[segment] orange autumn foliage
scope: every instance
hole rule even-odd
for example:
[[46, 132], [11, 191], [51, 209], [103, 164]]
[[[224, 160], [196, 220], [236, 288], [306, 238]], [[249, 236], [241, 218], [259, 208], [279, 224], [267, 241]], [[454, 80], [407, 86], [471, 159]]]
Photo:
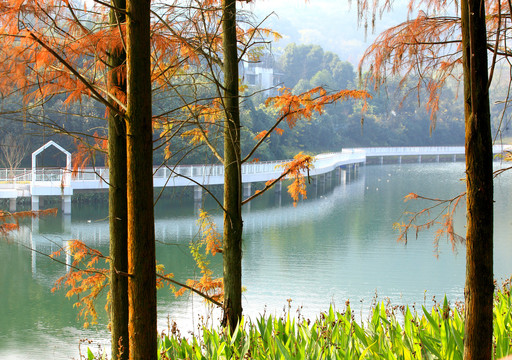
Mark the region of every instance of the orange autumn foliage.
[[284, 119], [290, 128], [293, 128], [298, 120], [302, 118], [309, 119], [315, 114], [322, 114], [326, 105], [331, 104], [349, 99], [359, 99], [364, 100], [372, 97], [367, 91], [351, 90], [343, 90], [330, 94], [321, 87], [316, 87], [299, 95], [294, 95], [289, 88], [280, 88], [281, 95], [268, 98], [265, 103], [266, 106], [271, 106], [278, 109], [280, 119]]
[[[68, 241], [68, 247], [62, 248], [50, 255], [53, 258], [57, 257], [64, 253], [70, 256], [72, 260], [71, 264], [67, 264], [69, 267], [69, 271], [55, 282], [52, 292], [64, 287], [69, 289], [66, 293], [66, 297], [70, 298], [76, 295], [76, 301], [73, 306], [79, 310], [78, 317], [83, 317], [85, 321], [84, 326], [86, 329], [89, 325], [97, 323], [98, 316], [94, 302], [98, 297], [108, 286], [109, 273], [108, 264], [109, 259], [99, 251], [89, 247], [79, 240]], [[99, 260], [103, 260], [103, 267], [97, 267]], [[108, 308], [108, 301], [105, 307]]]
[[[222, 238], [216, 228], [214, 221], [208, 213], [200, 209], [198, 222], [200, 227], [200, 239], [196, 242], [190, 245], [191, 252], [202, 275], [199, 280], [193, 279], [187, 279], [186, 285], [206, 295], [216, 301], [222, 301], [223, 297], [223, 291], [224, 287], [222, 278], [212, 278], [213, 272], [209, 267], [209, 261], [207, 258], [208, 254], [214, 256], [218, 253], [222, 253]], [[176, 292], [176, 296], [182, 296], [188, 289], [183, 287]]]
[[201, 143], [205, 140], [208, 133], [208, 130], [195, 128], [194, 129], [188, 130], [184, 132], [181, 136], [183, 138], [188, 138], [188, 140], [191, 144], [196, 145], [200, 144]]
[[[462, 38], [460, 13], [460, 2], [424, 0], [419, 1], [409, 0], [408, 5], [408, 20], [386, 30], [380, 34], [364, 53], [359, 65], [359, 73], [364, 75], [365, 87], [375, 89], [384, 86], [388, 78], [399, 78], [401, 86], [406, 85], [417, 94], [418, 101], [422, 98], [420, 90], [424, 89], [427, 93], [425, 105], [431, 116], [431, 131], [436, 127], [436, 117], [443, 87], [450, 79], [462, 83]], [[512, 2], [503, 0], [485, 1], [487, 37], [487, 47], [489, 54], [489, 83], [491, 83], [499, 63], [507, 63], [511, 53], [508, 27]], [[373, 2], [366, 0], [358, 0], [358, 18], [368, 27], [370, 18], [373, 27], [377, 16], [390, 9], [393, 1]]]
[[48, 209], [35, 211], [25, 211], [13, 212], [13, 213], [1, 210], [0, 211], [0, 234], [5, 235], [12, 231], [19, 229], [19, 221], [26, 218], [37, 218], [43, 216], [56, 215], [58, 210], [55, 208]]
[[75, 140], [75, 144], [77, 149], [73, 154], [72, 165], [73, 163], [72, 171], [72, 175], [75, 176], [78, 174], [78, 171], [84, 168], [92, 163], [94, 166], [94, 161], [97, 153], [106, 153], [108, 146], [108, 140], [99, 136], [96, 131], [93, 136], [94, 142], [92, 145], [84, 143], [85, 142]]
[[266, 137], [266, 136], [268, 133], [268, 131], [264, 130], [260, 132], [253, 138], [256, 140], [262, 139], [262, 138]]
[[455, 233], [453, 223], [454, 214], [461, 200], [465, 197], [465, 193], [460, 194], [453, 198], [449, 199], [437, 199], [425, 197], [414, 193], [409, 193], [404, 198], [404, 202], [412, 200], [426, 200], [435, 204], [415, 212], [407, 211], [403, 213], [409, 218], [406, 222], [397, 222], [393, 224], [393, 228], [399, 232], [398, 241], [408, 242], [407, 234], [412, 230], [417, 238], [420, 231], [429, 229], [436, 228], [434, 239], [434, 246], [436, 257], [439, 252], [439, 242], [444, 235], [452, 245], [452, 249], [455, 250], [458, 243], [463, 243], [465, 239], [461, 236]]
[[[72, 260], [70, 264], [65, 264], [69, 267], [66, 274], [57, 279], [51, 292], [54, 292], [62, 288], [67, 288], [66, 297], [71, 298], [76, 297], [76, 301], [72, 306], [78, 309], [78, 317], [84, 319], [84, 328], [97, 324], [98, 314], [95, 306], [95, 302], [99, 296], [109, 290], [110, 282], [109, 257], [102, 254], [99, 250], [91, 248], [84, 243], [78, 240], [68, 241], [67, 246], [56, 251], [49, 256], [53, 259], [63, 255], [69, 256]], [[156, 268], [157, 275], [156, 284], [158, 290], [164, 287], [164, 279], [172, 279], [174, 274], [166, 274], [163, 265], [157, 263]], [[107, 302], [104, 309], [107, 311], [110, 304], [110, 295], [107, 295]], [[168, 285], [174, 291], [172, 283]], [[123, 274], [125, 277], [129, 274]]]
[[278, 126], [284, 121], [291, 130], [299, 119], [311, 120], [314, 114], [321, 115], [327, 105], [334, 104], [350, 99], [362, 100], [364, 102], [363, 109], [366, 109], [366, 101], [372, 97], [367, 91], [353, 90], [343, 90], [333, 93], [329, 93], [321, 87], [316, 87], [303, 93], [297, 95], [293, 94], [291, 90], [284, 87], [280, 89], [281, 95], [270, 97], [265, 101], [265, 106], [275, 108], [278, 112], [278, 116], [274, 124], [268, 130], [264, 130], [258, 133], [254, 138], [257, 142], [251, 151], [243, 158], [242, 163], [249, 161], [256, 151], [273, 132], [282, 135], [284, 130]]
[[313, 165], [314, 158], [301, 152], [295, 156], [293, 160], [285, 164], [279, 166], [284, 168], [283, 173], [287, 174], [286, 178], [292, 179], [292, 183], [288, 187], [288, 192], [292, 198], [294, 206], [296, 206], [300, 195], [305, 199], [307, 198], [306, 189], [306, 181], [305, 183], [306, 176], [309, 177], [309, 171]]

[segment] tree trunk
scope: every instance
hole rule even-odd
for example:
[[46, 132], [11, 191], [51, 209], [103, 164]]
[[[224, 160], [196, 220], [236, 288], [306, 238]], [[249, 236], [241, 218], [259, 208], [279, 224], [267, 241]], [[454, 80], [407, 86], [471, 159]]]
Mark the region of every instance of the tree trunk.
[[224, 296], [224, 313], [223, 324], [233, 331], [241, 317], [242, 311], [241, 299], [242, 279], [242, 231], [243, 227], [241, 209], [241, 161], [240, 138], [239, 100], [238, 79], [238, 60], [236, 30], [236, 0], [222, 0], [223, 17], [222, 21], [223, 33], [224, 68], [224, 84], [225, 88], [224, 99], [225, 112], [224, 149], [224, 210], [223, 256]]
[[[110, 276], [111, 280], [110, 289], [110, 319], [112, 344], [111, 345], [111, 358], [117, 360], [128, 360], [129, 350], [128, 317], [128, 279], [125, 275], [128, 271], [127, 238], [127, 202], [126, 197], [127, 193], [126, 184], [127, 171], [126, 156], [126, 128], [124, 120], [117, 114], [111, 111], [108, 120], [108, 134], [109, 189], [109, 217], [110, 239]], [[117, 87], [121, 92], [126, 92], [125, 74], [119, 76], [120, 67], [125, 64], [126, 56], [124, 49], [112, 49], [109, 53], [109, 74], [108, 83], [110, 92]], [[115, 26], [126, 21], [125, 14], [111, 9], [110, 14], [110, 25]], [[126, 9], [126, 0], [111, 0], [112, 6], [121, 10]], [[112, 105], [116, 106], [115, 102], [111, 100]]]
[[128, 286], [129, 308], [129, 336], [130, 360], [157, 360], [157, 324], [156, 301], [156, 274], [153, 199], [151, 93], [150, 0], [127, 0], [128, 19], [127, 24], [127, 163], [128, 167], [127, 186], [128, 230], [128, 267], [129, 275]]
[[493, 312], [493, 188], [492, 143], [488, 89], [488, 76], [484, 0], [464, 0], [461, 7], [464, 61], [465, 97], [466, 120], [465, 131], [467, 202], [466, 263], [464, 360], [490, 360], [492, 356]]

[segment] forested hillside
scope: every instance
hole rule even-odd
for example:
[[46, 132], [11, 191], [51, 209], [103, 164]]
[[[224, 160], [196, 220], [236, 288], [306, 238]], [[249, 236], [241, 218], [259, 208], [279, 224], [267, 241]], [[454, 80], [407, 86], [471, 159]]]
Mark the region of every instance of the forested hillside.
[[[339, 104], [327, 106], [322, 115], [314, 115], [311, 121], [300, 122], [292, 129], [285, 128], [281, 136], [273, 135], [254, 157], [263, 160], [290, 158], [299, 151], [314, 153], [337, 151], [344, 147], [462, 145], [464, 141], [464, 129], [462, 99], [456, 95], [460, 90], [455, 80], [443, 89], [438, 111], [433, 119], [424, 106], [427, 96], [425, 92], [413, 90], [406, 83], [399, 86], [398, 82], [389, 80], [385, 89], [370, 91], [373, 98], [368, 101], [366, 112], [362, 112], [363, 102], [349, 100]], [[12, 96], [7, 96], [1, 99], [1, 144], [5, 147], [23, 144], [28, 145], [22, 166], [30, 166], [30, 152], [52, 139], [71, 151], [75, 151], [79, 138], [91, 144], [98, 143], [91, 135], [106, 137], [105, 108], [93, 99], [83, 98], [81, 104], [66, 105], [63, 98], [56, 96], [43, 104], [30, 104], [27, 110], [19, 112], [20, 100]], [[281, 54], [274, 54], [274, 72], [279, 76], [281, 84], [297, 94], [317, 86], [323, 86], [326, 90], [355, 89], [360, 88], [359, 77], [351, 63], [341, 60], [336, 54], [323, 50], [319, 45], [303, 45], [289, 44]], [[245, 90], [241, 110], [244, 144], [246, 150], [253, 146], [255, 135], [266, 129], [275, 121], [278, 112], [271, 107], [265, 106], [266, 94], [253, 87]], [[178, 135], [170, 139], [171, 163], [201, 163], [215, 161], [204, 149], [191, 147], [189, 142]], [[156, 115], [159, 108], [169, 108], [169, 103], [174, 103], [179, 107], [180, 99], [155, 91], [154, 107]], [[164, 158], [164, 145], [159, 135], [159, 131], [155, 131], [155, 163], [160, 163]], [[493, 123], [498, 124], [501, 120], [502, 105], [493, 105]], [[104, 156], [99, 152], [92, 160], [98, 165], [104, 165]], [[496, 100], [500, 98], [499, 94], [506, 91], [505, 85], [499, 85], [494, 91]], [[15, 144], [9, 144], [8, 136], [12, 136], [18, 140]]]

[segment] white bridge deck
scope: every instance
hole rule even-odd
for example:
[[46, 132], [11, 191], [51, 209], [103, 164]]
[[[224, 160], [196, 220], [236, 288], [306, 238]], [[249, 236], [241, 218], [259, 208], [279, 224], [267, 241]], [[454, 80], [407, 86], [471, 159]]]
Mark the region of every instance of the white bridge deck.
[[[18, 197], [32, 197], [38, 203], [38, 196], [49, 196], [54, 195], [69, 198], [75, 190], [93, 190], [108, 189], [108, 168], [87, 168], [79, 170], [76, 174], [71, 174], [70, 168], [48, 169], [33, 169], [19, 169], [11, 171], [7, 169], [0, 169], [0, 198], [16, 199]], [[380, 157], [381, 161], [385, 157], [418, 156], [421, 162], [421, 156], [464, 155], [464, 146], [446, 147], [385, 147], [345, 149], [341, 152], [322, 154], [315, 157], [314, 167], [308, 174], [312, 176], [328, 173], [341, 166], [357, 164], [366, 162], [367, 157]], [[218, 185], [223, 183], [223, 167], [219, 165], [180, 165], [172, 167], [160, 167], [154, 169], [154, 178], [153, 182], [155, 187], [170, 187], [208, 185]], [[242, 183], [247, 184], [255, 182], [265, 182], [278, 177], [283, 171], [282, 165], [288, 161], [278, 161], [251, 163], [242, 165]], [[496, 145], [493, 150], [495, 154], [507, 151], [512, 151], [512, 145]]]

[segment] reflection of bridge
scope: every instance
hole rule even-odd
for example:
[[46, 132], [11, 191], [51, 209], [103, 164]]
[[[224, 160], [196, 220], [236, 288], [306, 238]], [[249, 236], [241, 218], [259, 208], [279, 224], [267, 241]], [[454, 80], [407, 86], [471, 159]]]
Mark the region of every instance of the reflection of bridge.
[[[0, 198], [11, 198], [11, 211], [14, 211], [17, 197], [27, 196], [32, 198], [32, 209], [39, 209], [39, 197], [53, 195], [62, 196], [64, 213], [71, 213], [71, 196], [75, 190], [108, 190], [108, 168], [86, 168], [79, 171], [72, 178], [70, 154], [52, 141], [33, 153], [33, 164], [32, 169], [10, 171], [5, 169], [0, 169]], [[379, 158], [382, 164], [385, 157], [396, 157], [400, 163], [403, 156], [416, 156], [420, 163], [422, 156], [435, 156], [439, 162], [439, 156], [453, 156], [454, 162], [457, 155], [464, 155], [464, 147], [391, 147], [346, 149], [338, 153], [321, 154], [315, 157], [314, 167], [309, 174], [315, 176], [328, 173], [341, 166], [349, 166], [365, 163], [367, 158], [374, 157]], [[202, 196], [202, 188], [197, 185], [218, 185], [224, 183], [223, 165], [180, 165], [154, 168], [154, 187], [170, 187], [195, 186], [194, 196], [195, 200], [200, 200]], [[251, 182], [265, 182], [278, 177], [282, 171], [284, 161], [278, 161], [243, 164], [242, 169], [242, 182], [244, 186], [244, 197], [251, 193]], [[55, 169], [37, 169], [35, 165], [35, 156], [48, 147], [53, 145], [66, 154], [68, 160], [65, 168]], [[499, 153], [510, 150], [512, 146], [494, 146], [494, 152]]]
[[[291, 227], [313, 218], [317, 219], [332, 214], [332, 208], [341, 201], [358, 198], [364, 196], [365, 190], [365, 175], [356, 168], [351, 168], [346, 170], [337, 170], [334, 174], [318, 177], [308, 192], [308, 199], [296, 207], [289, 203], [281, 205], [281, 193], [275, 193], [275, 203], [263, 209], [253, 210], [244, 207], [244, 235], [258, 234], [269, 229], [280, 227]], [[67, 246], [69, 240], [79, 239], [93, 248], [108, 248], [110, 234], [108, 220], [96, 221], [85, 220], [79, 221], [72, 221], [71, 215], [62, 215], [62, 231], [49, 233], [41, 233], [39, 227], [40, 219], [33, 218], [31, 226], [21, 226], [20, 230], [12, 233], [12, 239], [17, 242], [36, 251], [32, 251], [32, 269], [34, 273], [38, 272], [38, 262], [45, 257], [41, 254], [49, 254]], [[155, 217], [155, 237], [158, 242], [168, 244], [180, 244], [187, 247], [190, 241], [198, 236], [199, 226], [195, 214], [185, 217], [161, 218]], [[222, 232], [222, 215], [214, 215], [213, 218], [218, 227], [218, 231]], [[68, 255], [65, 260], [68, 265], [72, 261]]]

